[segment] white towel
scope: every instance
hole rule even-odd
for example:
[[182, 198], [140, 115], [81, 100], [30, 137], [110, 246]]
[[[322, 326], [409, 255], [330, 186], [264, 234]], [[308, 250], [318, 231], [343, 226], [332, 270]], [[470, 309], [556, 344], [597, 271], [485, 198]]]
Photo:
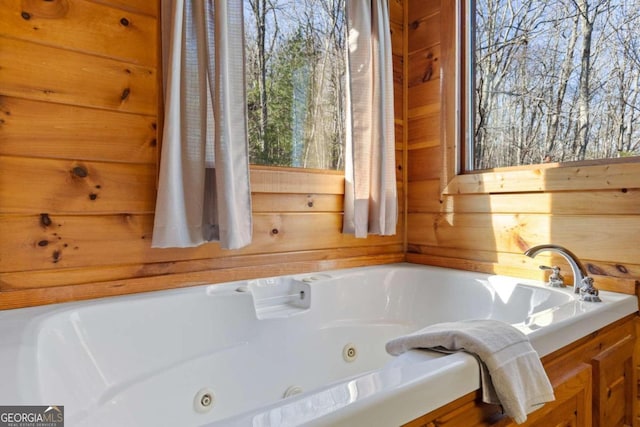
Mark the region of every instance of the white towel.
[[526, 335], [510, 325], [496, 320], [469, 320], [463, 321], [434, 324], [409, 335], [397, 338], [388, 342], [386, 346], [387, 352], [393, 355], [399, 355], [411, 349], [428, 349], [443, 352], [467, 351], [477, 357], [480, 363], [482, 393], [484, 402], [501, 405], [506, 415], [511, 416], [518, 425], [526, 421], [527, 415], [545, 403], [555, 400], [552, 387], [538, 355], [531, 345]]

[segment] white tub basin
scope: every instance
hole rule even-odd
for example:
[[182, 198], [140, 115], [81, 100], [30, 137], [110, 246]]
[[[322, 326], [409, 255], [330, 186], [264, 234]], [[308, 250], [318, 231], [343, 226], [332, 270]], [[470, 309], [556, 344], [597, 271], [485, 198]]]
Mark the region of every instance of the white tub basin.
[[[64, 404], [68, 426], [220, 426], [355, 425], [380, 426], [399, 425], [478, 388], [478, 369], [475, 359], [463, 353], [445, 356], [425, 351], [413, 351], [394, 359], [385, 352], [386, 341], [433, 323], [474, 318], [491, 318], [508, 322], [528, 334], [541, 357], [638, 309], [636, 297], [602, 291], [602, 303], [581, 303], [570, 290], [550, 289], [536, 282], [409, 264], [390, 265], [198, 287], [75, 303], [0, 312], [0, 401], [4, 404]], [[204, 408], [193, 401], [200, 390], [209, 390], [214, 404]], [[355, 357], [343, 356], [355, 352]]]

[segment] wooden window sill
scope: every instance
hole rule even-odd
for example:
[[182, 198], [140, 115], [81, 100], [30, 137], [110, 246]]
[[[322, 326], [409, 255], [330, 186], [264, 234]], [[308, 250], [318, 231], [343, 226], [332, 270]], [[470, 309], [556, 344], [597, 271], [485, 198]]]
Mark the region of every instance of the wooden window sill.
[[568, 166], [558, 163], [537, 165], [524, 167], [502, 168], [484, 172], [470, 173], [454, 176], [442, 192], [447, 195], [463, 194], [523, 193], [528, 192], [567, 191], [594, 190], [622, 190], [637, 187], [640, 170], [640, 158], [631, 158], [624, 161], [607, 160], [575, 163]]

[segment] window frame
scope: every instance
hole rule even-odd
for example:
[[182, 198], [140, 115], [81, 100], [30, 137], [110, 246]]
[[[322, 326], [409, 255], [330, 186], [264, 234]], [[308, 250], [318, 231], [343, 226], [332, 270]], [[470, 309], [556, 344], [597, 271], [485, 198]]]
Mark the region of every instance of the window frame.
[[442, 96], [441, 103], [442, 121], [441, 140], [443, 145], [442, 156], [441, 191], [442, 195], [505, 193], [518, 193], [573, 190], [624, 190], [637, 187], [640, 176], [640, 156], [617, 159], [605, 159], [506, 167], [483, 170], [469, 170], [469, 162], [473, 162], [470, 132], [474, 120], [467, 113], [473, 92], [472, 65], [467, 53], [473, 45], [473, 34], [469, 30], [475, 7], [475, 0], [442, 0], [443, 21], [442, 38]]

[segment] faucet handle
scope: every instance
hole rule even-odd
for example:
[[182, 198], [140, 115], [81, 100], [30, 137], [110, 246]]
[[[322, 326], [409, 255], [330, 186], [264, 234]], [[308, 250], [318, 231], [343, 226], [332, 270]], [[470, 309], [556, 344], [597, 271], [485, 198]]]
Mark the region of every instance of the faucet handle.
[[580, 296], [581, 301], [597, 302], [601, 302], [601, 300], [598, 295], [599, 295], [599, 291], [593, 285], [594, 281], [592, 277], [587, 277], [582, 280], [582, 285], [579, 290]]
[[559, 287], [561, 288], [566, 286], [564, 283], [564, 277], [560, 273], [561, 268], [555, 265], [551, 267], [543, 265], [541, 265], [538, 267], [542, 270], [551, 270], [552, 272], [548, 279], [548, 285], [551, 287]]

